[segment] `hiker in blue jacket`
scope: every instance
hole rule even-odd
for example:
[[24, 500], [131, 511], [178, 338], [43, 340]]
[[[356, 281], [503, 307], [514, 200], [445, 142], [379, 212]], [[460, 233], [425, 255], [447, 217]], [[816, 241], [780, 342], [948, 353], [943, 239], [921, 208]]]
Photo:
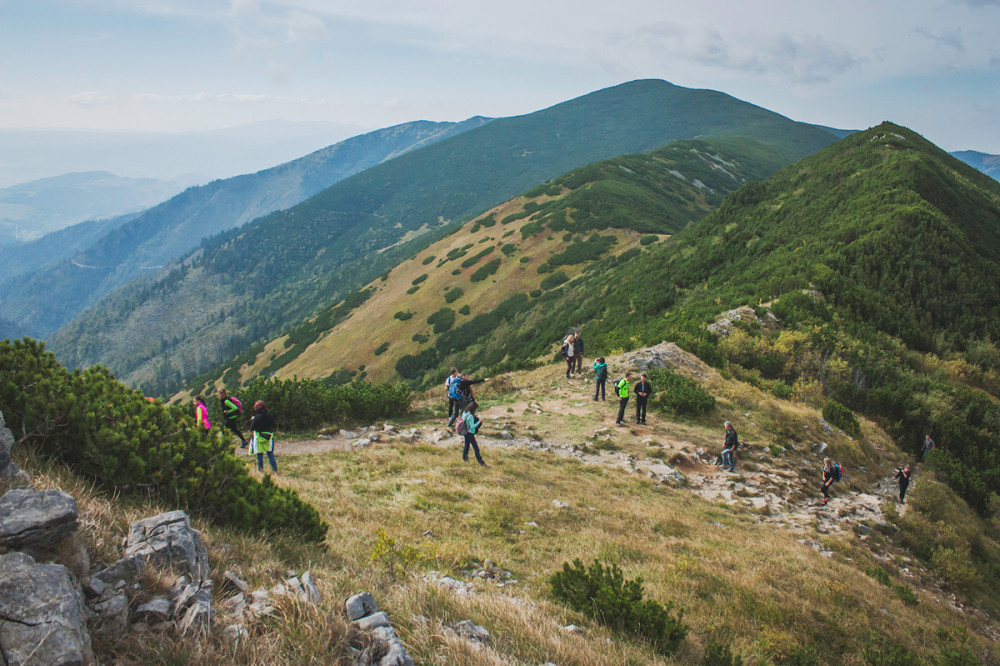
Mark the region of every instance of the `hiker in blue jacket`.
[[448, 414], [450, 424], [452, 417], [457, 409], [457, 404], [459, 399], [458, 390], [458, 384], [460, 377], [458, 369], [453, 367], [450, 374], [447, 378], [445, 384], [447, 391], [449, 401]]
[[473, 450], [477, 461], [483, 467], [487, 466], [482, 457], [475, 436], [482, 424], [482, 420], [475, 414], [477, 407], [476, 401], [471, 401], [466, 406], [461, 417], [464, 424], [464, 433], [462, 433], [464, 438], [463, 461], [468, 462], [468, 457], [470, 446]]
[[472, 386], [476, 384], [484, 382], [488, 379], [470, 379], [467, 373], [462, 372], [458, 381], [456, 392], [458, 396], [457, 401], [456, 408], [448, 423], [449, 428], [453, 425], [456, 420], [466, 408], [468, 404], [475, 402]]
[[600, 396], [601, 401], [605, 401], [606, 393], [606, 385], [608, 374], [608, 369], [604, 357], [599, 357], [592, 366], [595, 372], [595, 395], [593, 399], [596, 402]]

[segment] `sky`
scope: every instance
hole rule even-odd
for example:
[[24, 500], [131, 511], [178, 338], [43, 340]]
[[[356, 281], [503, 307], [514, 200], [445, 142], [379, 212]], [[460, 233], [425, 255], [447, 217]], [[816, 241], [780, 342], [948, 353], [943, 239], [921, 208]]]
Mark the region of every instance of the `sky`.
[[681, 86], [718, 90], [800, 121], [858, 130], [889, 120], [910, 127], [948, 151], [972, 149], [1000, 155], [1000, 0], [713, 0], [680, 3], [674, 0], [352, 0], [0, 0], [0, 130], [34, 128], [145, 132], [209, 131], [266, 120], [323, 121], [369, 130], [415, 120], [458, 121], [474, 115], [497, 117], [526, 114], [605, 87], [640, 78], [660, 78]]

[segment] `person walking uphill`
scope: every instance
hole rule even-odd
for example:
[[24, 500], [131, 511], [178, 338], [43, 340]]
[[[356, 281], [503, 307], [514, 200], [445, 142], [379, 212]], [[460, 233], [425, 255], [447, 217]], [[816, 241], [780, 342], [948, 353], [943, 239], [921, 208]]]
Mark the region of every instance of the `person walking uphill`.
[[224, 419], [224, 427], [232, 432], [241, 440], [241, 444], [240, 448], [244, 448], [248, 447], [249, 443], [243, 435], [238, 424], [238, 417], [242, 411], [241, 403], [235, 397], [229, 396], [225, 388], [220, 388], [217, 393], [217, 396], [220, 401]]
[[730, 421], [726, 421], [724, 425], [726, 432], [724, 443], [724, 447], [720, 455], [723, 468], [728, 468], [728, 472], [735, 472], [734, 455], [739, 445], [738, 435]]
[[823, 462], [823, 484], [821, 490], [823, 494], [822, 504], [826, 505], [830, 499], [829, 490], [833, 483], [841, 480], [842, 473], [840, 469], [840, 465], [833, 463], [832, 458], [826, 457]]
[[580, 333], [576, 332], [574, 335], [573, 346], [574, 350], [575, 368], [576, 372], [578, 373], [582, 372], [584, 355], [584, 342]]
[[196, 414], [196, 426], [202, 427], [206, 430], [210, 430], [211, 426], [208, 417], [208, 411], [201, 396], [197, 396], [192, 399], [192, 404], [194, 405]]
[[469, 404], [475, 402], [472, 386], [476, 384], [484, 382], [488, 379], [470, 379], [467, 373], [461, 373], [459, 380], [456, 383], [456, 393], [458, 396], [455, 410], [453, 414], [449, 419], [448, 426], [451, 427], [464, 411]]
[[274, 435], [276, 428], [276, 422], [273, 416], [268, 412], [266, 403], [258, 399], [254, 405], [254, 414], [250, 426], [252, 432], [251, 449], [251, 454], [256, 454], [258, 471], [263, 471], [263, 457], [266, 452], [271, 469], [276, 473], [278, 472], [274, 452]]
[[599, 357], [592, 366], [595, 372], [595, 396], [592, 400], [597, 401], [599, 395], [602, 402], [605, 401], [606, 391], [606, 383], [608, 375], [607, 366], [604, 357]]
[[466, 406], [456, 430], [464, 437], [463, 461], [468, 462], [468, 457], [470, 446], [473, 450], [477, 461], [483, 467], [487, 466], [482, 457], [475, 436], [482, 424], [482, 420], [475, 414], [477, 407], [476, 403], [473, 401]]
[[899, 485], [898, 502], [903, 505], [910, 480], [911, 472], [910, 466], [906, 465], [904, 468], [898, 471], [894, 478], [898, 481]]
[[631, 372], [626, 372], [625, 376], [617, 381], [614, 386], [619, 402], [619, 409], [615, 425], [620, 426], [624, 425], [625, 412], [629, 398], [629, 380], [631, 376]]
[[646, 373], [642, 373], [640, 377], [640, 381], [633, 389], [636, 396], [636, 424], [646, 425], [646, 415], [648, 398], [651, 392], [651, 384], [648, 382]]

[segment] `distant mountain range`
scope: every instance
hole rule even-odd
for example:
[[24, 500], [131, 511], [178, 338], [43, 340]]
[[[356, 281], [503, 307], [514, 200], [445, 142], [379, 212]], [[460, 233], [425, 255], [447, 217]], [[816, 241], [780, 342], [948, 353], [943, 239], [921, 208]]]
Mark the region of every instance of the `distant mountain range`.
[[1000, 180], [1000, 155], [995, 155], [969, 150], [971, 151], [964, 151], [952, 152], [951, 154], [966, 163], [983, 172], [997, 180]]
[[414, 245], [399, 245], [450, 223], [482, 212], [539, 183], [596, 160], [656, 149], [680, 138], [742, 135], [773, 147], [787, 163], [821, 149], [836, 138], [828, 131], [789, 119], [715, 91], [685, 89], [662, 81], [637, 81], [600, 91], [526, 116], [502, 119], [396, 158], [346, 179], [299, 205], [211, 239], [160, 278], [115, 293], [49, 338], [52, 348], [70, 365], [102, 362], [130, 383], [149, 382], [155, 375], [176, 383], [302, 321], [324, 306], [333, 303], [414, 253]]
[[[0, 305], [5, 316], [26, 329], [45, 334], [59, 327], [96, 300], [138, 276], [162, 269], [164, 265], [198, 245], [204, 238], [232, 228], [265, 214], [292, 206], [344, 178], [382, 162], [489, 122], [483, 118], [475, 118], [459, 123], [437, 123], [418, 121], [355, 137], [287, 163], [257, 173], [216, 181], [190, 189], [120, 224], [113, 224], [106, 234], [86, 245], [74, 244], [80, 250], [57, 263], [48, 261], [36, 270], [19, 275], [0, 266]], [[92, 236], [99, 226], [92, 225], [80, 232]], [[25, 253], [14, 265], [23, 266], [30, 253]], [[41, 247], [49, 242], [41, 239]]]
[[191, 183], [150, 179], [123, 178], [107, 172], [69, 173], [0, 189], [0, 246], [34, 240], [44, 235], [84, 221], [141, 211], [168, 199], [182, 190]]

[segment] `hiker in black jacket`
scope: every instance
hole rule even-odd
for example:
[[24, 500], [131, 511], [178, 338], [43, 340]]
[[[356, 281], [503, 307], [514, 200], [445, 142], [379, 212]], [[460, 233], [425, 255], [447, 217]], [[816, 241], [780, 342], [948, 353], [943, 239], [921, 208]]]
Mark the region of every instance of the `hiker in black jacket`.
[[640, 381], [632, 388], [636, 396], [636, 424], [646, 425], [646, 415], [648, 398], [651, 393], [651, 384], [648, 382], [646, 373], [642, 373], [640, 377]]
[[899, 482], [899, 487], [898, 500], [900, 504], [904, 503], [905, 495], [907, 491], [910, 480], [911, 472], [910, 466], [908, 465], [902, 469], [897, 471], [897, 473], [894, 478]]
[[474, 401], [474, 395], [471, 387], [476, 384], [486, 381], [486, 379], [469, 379], [468, 373], [462, 373], [457, 384], [457, 392], [458, 396], [456, 408], [449, 420], [448, 427], [452, 426], [457, 419], [465, 409], [467, 405]]
[[578, 331], [575, 335], [573, 342], [574, 350], [575, 369], [577, 373], [582, 373], [584, 353], [584, 342], [580, 333]]
[[720, 456], [724, 468], [728, 467], [728, 471], [735, 472], [734, 459], [734, 454], [739, 445], [738, 436], [730, 421], [726, 421], [724, 424], [726, 431], [724, 446]]
[[242, 433], [238, 424], [238, 417], [241, 412], [241, 407], [240, 403], [228, 394], [226, 388], [220, 388], [217, 392], [217, 396], [220, 401], [224, 419], [224, 427], [234, 433], [242, 442], [240, 448], [244, 448], [248, 447], [249, 443]]

